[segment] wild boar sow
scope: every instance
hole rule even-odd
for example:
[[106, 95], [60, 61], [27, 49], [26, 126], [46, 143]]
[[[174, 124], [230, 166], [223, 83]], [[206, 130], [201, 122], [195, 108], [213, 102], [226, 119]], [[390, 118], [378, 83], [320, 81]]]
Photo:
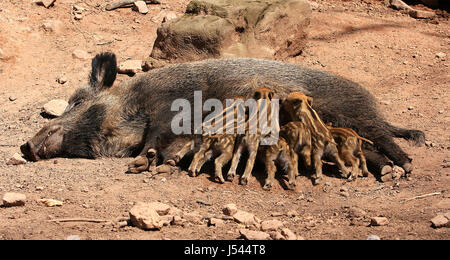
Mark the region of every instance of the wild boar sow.
[[255, 90], [247, 83], [256, 78], [279, 86], [276, 92], [282, 96], [294, 91], [300, 91], [314, 98], [314, 107], [322, 118], [336, 126], [352, 128], [362, 136], [375, 142], [366, 155], [370, 165], [380, 170], [391, 160], [397, 165], [401, 166], [408, 172], [412, 170], [411, 160], [405, 152], [393, 141], [393, 137], [399, 137], [423, 143], [425, 138], [421, 131], [396, 127], [387, 122], [378, 110], [374, 97], [365, 89], [355, 82], [315, 69], [274, 61], [257, 59], [239, 58], [208, 60], [198, 62], [177, 64], [154, 70], [120, 84], [114, 84], [117, 72], [116, 56], [111, 53], [101, 53], [94, 58], [88, 84], [79, 88], [69, 100], [69, 106], [61, 117], [54, 119], [31, 139], [20, 147], [26, 158], [33, 161], [56, 157], [71, 157], [94, 158], [105, 156], [123, 157], [138, 156], [141, 165], [147, 163], [142, 161], [151, 147], [160, 151], [160, 156], [167, 159], [174, 156], [180, 147], [179, 138], [171, 130], [171, 121], [178, 111], [171, 111], [171, 105], [174, 100], [184, 98], [194, 105], [194, 91], [201, 91], [203, 101], [212, 98], [216, 98], [222, 101], [235, 96], [251, 97]]

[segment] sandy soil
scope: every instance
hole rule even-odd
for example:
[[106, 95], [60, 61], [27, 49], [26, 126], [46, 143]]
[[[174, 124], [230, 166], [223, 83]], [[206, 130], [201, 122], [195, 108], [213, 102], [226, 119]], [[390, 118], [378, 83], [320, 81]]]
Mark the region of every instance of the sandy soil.
[[[130, 9], [121, 9], [110, 12], [102, 11], [107, 1], [97, 0], [57, 0], [55, 6], [49, 9], [22, 0], [4, 1], [0, 4], [0, 47], [2, 51], [0, 63], [0, 195], [6, 192], [18, 192], [28, 195], [25, 207], [0, 208], [0, 239], [64, 239], [70, 235], [77, 235], [84, 239], [238, 239], [240, 226], [231, 220], [219, 228], [204, 225], [170, 226], [158, 231], [144, 231], [130, 226], [119, 228], [111, 224], [81, 223], [56, 223], [49, 220], [60, 218], [90, 218], [112, 220], [128, 215], [128, 210], [138, 201], [161, 201], [187, 212], [195, 211], [204, 216], [220, 215], [223, 204], [232, 203], [264, 220], [275, 218], [283, 221], [285, 226], [306, 239], [366, 239], [368, 235], [377, 235], [383, 239], [450, 239], [450, 228], [432, 229], [430, 220], [439, 213], [450, 211], [450, 96], [450, 24], [447, 18], [442, 16], [431, 21], [414, 19], [384, 6], [381, 1], [370, 0], [358, 1], [315, 1], [309, 35], [309, 43], [302, 55], [285, 61], [317, 68], [346, 77], [363, 85], [379, 100], [381, 110], [390, 122], [403, 127], [423, 130], [433, 147], [416, 147], [403, 140], [397, 140], [401, 147], [413, 158], [414, 170], [411, 178], [388, 183], [380, 183], [372, 176], [350, 183], [329, 174], [320, 186], [313, 186], [306, 176], [299, 177], [296, 191], [286, 191], [282, 184], [285, 180], [281, 177], [270, 192], [263, 191], [261, 183], [263, 176], [256, 171], [246, 188], [235, 183], [218, 184], [212, 181], [208, 173], [192, 178], [181, 174], [152, 176], [148, 174], [125, 175], [126, 165], [131, 159], [106, 158], [95, 160], [73, 159], [56, 159], [16, 166], [7, 166], [6, 162], [15, 152], [19, 152], [19, 145], [32, 136], [49, 120], [40, 115], [42, 106], [50, 100], [58, 98], [67, 99], [76, 88], [86, 83], [91, 61], [74, 59], [71, 53], [77, 49], [85, 50], [92, 56], [101, 51], [112, 51], [118, 54], [119, 61], [130, 59], [143, 59], [150, 54], [159, 22], [156, 16], [162, 11], [174, 11], [181, 14], [184, 10], [188, 0], [166, 1], [161, 5], [151, 5], [148, 15], [142, 15]], [[63, 207], [49, 208], [35, 201], [42, 198], [51, 198], [64, 201]], [[386, 226], [376, 227], [370, 226], [370, 217], [386, 216], [390, 223]], [[53, 32], [45, 31], [42, 25], [50, 20], [61, 20], [61, 28]], [[73, 3], [86, 9], [81, 20], [74, 20], [72, 12]], [[421, 199], [403, 201], [415, 196], [436, 192], [442, 194]], [[366, 213], [355, 218], [354, 208], [362, 209]], [[63, 86], [55, 81], [64, 76], [68, 81]], [[290, 211], [299, 212], [297, 217], [282, 215]], [[348, 190], [348, 196], [343, 196], [340, 191], [344, 188]], [[436, 53], [446, 53], [445, 58], [437, 58]], [[118, 80], [126, 80], [128, 76], [120, 75]]]

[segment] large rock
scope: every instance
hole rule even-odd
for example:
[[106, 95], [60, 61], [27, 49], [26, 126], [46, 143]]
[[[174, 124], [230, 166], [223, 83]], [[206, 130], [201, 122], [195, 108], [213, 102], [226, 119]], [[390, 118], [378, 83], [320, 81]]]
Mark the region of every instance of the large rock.
[[157, 36], [151, 56], [152, 58], [164, 60], [171, 62], [181, 62], [223, 57], [231, 57], [235, 56], [244, 57], [273, 58], [283, 58], [300, 54], [306, 44], [307, 35], [305, 31], [310, 22], [311, 10], [307, 0], [244, 0], [240, 1], [228, 0], [194, 0], [189, 3], [184, 16], [163, 23], [158, 29]]
[[163, 224], [159, 215], [153, 206], [148, 203], [137, 203], [129, 212], [131, 223], [135, 226], [141, 229], [146, 230], [158, 230], [162, 228]]

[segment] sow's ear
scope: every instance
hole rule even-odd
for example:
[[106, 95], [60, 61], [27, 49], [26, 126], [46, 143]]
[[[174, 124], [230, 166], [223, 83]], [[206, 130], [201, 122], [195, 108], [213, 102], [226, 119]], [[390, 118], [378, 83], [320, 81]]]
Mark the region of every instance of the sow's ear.
[[112, 86], [116, 78], [117, 72], [117, 62], [115, 54], [111, 53], [103, 53], [96, 55], [92, 62], [92, 70], [90, 76], [89, 82], [91, 87], [97, 91], [101, 91]]

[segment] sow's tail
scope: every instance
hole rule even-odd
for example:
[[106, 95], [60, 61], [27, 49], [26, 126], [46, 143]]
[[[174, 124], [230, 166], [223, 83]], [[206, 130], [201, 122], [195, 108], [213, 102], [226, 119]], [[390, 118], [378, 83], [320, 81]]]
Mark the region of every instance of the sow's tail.
[[414, 144], [420, 146], [424, 144], [426, 139], [425, 138], [425, 133], [419, 130], [401, 128], [390, 125], [389, 124], [388, 129], [392, 134], [394, 137], [403, 138], [407, 140], [415, 141], [414, 142]]

